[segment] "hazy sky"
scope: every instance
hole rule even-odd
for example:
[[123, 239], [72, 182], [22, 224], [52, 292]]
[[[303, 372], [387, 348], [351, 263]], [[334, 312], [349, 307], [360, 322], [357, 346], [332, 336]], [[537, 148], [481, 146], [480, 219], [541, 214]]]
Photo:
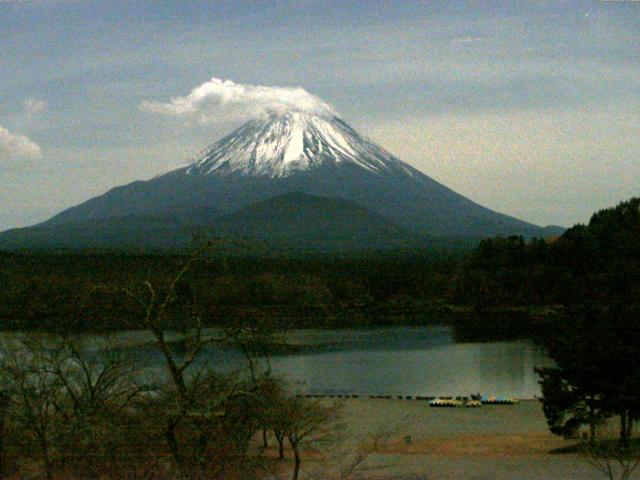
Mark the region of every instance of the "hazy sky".
[[240, 117], [203, 123], [157, 114], [141, 106], [187, 95], [192, 89], [214, 77], [250, 84], [301, 87], [327, 102], [356, 129], [428, 175], [485, 206], [539, 224], [587, 222], [591, 212], [640, 193], [640, 1], [453, 1], [269, 1], [118, 1], [0, 0], [0, 229], [31, 224], [116, 186], [138, 179], [146, 179], [181, 163], [240, 124]]

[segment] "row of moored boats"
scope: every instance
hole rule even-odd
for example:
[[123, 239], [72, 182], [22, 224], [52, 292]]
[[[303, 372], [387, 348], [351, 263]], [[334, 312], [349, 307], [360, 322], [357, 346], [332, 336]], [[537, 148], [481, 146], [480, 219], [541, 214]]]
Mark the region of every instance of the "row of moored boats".
[[479, 407], [483, 405], [512, 405], [518, 403], [518, 399], [511, 397], [489, 397], [474, 396], [470, 397], [438, 397], [429, 401], [429, 407], [466, 407], [470, 408]]

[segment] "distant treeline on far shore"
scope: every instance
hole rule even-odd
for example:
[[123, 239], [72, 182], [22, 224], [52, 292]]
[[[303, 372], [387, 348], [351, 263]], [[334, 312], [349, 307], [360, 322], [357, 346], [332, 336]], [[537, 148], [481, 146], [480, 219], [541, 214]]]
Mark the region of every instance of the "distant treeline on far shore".
[[[204, 325], [267, 323], [276, 328], [307, 327], [344, 327], [369, 325], [451, 323], [462, 340], [530, 337], [550, 324], [556, 316], [568, 316], [588, 305], [599, 309], [621, 304], [634, 309], [640, 302], [640, 198], [594, 214], [588, 225], [576, 225], [557, 238], [526, 240], [520, 237], [486, 239], [467, 249], [431, 249], [376, 252], [346, 255], [233, 255], [213, 249], [193, 263], [176, 287], [176, 299], [167, 318], [178, 327], [188, 324], [196, 306]], [[162, 255], [125, 253], [9, 253], [0, 253], [0, 320], [2, 329], [38, 329], [73, 332], [130, 329], [138, 307], [126, 296], [129, 289], [144, 289], [145, 281], [161, 292], [189, 259], [189, 253]]]

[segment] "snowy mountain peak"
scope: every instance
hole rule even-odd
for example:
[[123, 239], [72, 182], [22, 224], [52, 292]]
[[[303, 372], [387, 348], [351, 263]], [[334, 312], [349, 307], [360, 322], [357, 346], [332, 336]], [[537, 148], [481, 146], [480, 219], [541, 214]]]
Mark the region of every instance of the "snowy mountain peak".
[[290, 111], [282, 113], [272, 112], [261, 118], [247, 123], [201, 152], [195, 159], [177, 170], [186, 174], [203, 176], [212, 175], [237, 175], [274, 177], [286, 177], [298, 172], [312, 169], [322, 166], [350, 163], [377, 174], [400, 170], [412, 176], [417, 172], [374, 143], [361, 136], [338, 117], [315, 114], [297, 111]]

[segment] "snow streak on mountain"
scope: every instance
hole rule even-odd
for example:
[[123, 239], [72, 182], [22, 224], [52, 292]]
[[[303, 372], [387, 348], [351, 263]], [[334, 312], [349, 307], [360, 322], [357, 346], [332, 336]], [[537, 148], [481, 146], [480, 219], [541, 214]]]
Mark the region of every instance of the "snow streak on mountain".
[[277, 178], [286, 177], [301, 171], [311, 170], [320, 166], [338, 165], [343, 163], [356, 165], [370, 172], [382, 175], [400, 170], [410, 176], [416, 175], [417, 171], [359, 134], [338, 117], [295, 111], [282, 113], [271, 113], [257, 120], [252, 120], [203, 151], [195, 160], [175, 171], [193, 175], [238, 175]]
[[[488, 209], [455, 192], [400, 160], [358, 133], [329, 110], [310, 109], [288, 104], [290, 108], [272, 109], [242, 126], [204, 150], [189, 163], [146, 181], [138, 181], [118, 187], [67, 210], [36, 226], [0, 234], [0, 247], [23, 248], [30, 246], [69, 246], [87, 248], [120, 245], [167, 247], [188, 244], [191, 228], [204, 226], [232, 238], [249, 238], [302, 249], [363, 248], [381, 248], [421, 244], [424, 239], [438, 237], [480, 237], [517, 234], [542, 237], [547, 235], [545, 229]], [[165, 107], [170, 109], [184, 104], [188, 99], [179, 99]]]

